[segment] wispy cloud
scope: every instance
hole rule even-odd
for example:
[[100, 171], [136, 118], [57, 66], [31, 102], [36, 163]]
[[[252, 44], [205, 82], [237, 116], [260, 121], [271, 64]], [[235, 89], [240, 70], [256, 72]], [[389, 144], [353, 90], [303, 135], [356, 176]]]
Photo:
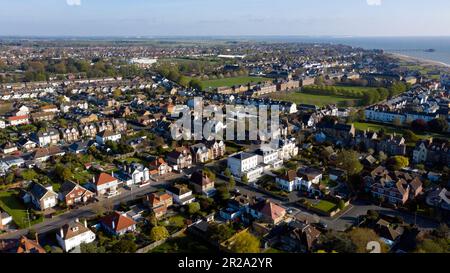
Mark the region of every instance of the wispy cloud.
[[66, 0], [67, 5], [72, 6], [80, 6], [81, 4], [81, 0]]
[[366, 0], [367, 4], [370, 6], [381, 6], [382, 4], [382, 0]]

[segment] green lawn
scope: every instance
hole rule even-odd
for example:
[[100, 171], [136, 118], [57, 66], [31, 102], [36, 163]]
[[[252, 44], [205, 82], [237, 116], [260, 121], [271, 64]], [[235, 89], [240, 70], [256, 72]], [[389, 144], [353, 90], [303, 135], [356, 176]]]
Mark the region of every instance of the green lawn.
[[213, 80], [202, 81], [202, 85], [205, 90], [228, 86], [230, 87], [236, 85], [245, 85], [249, 83], [255, 83], [267, 81], [271, 81], [271, 79], [259, 77], [231, 77], [233, 78], [228, 78]]
[[343, 106], [349, 103], [354, 105], [358, 105], [359, 100], [357, 99], [338, 96], [319, 95], [309, 94], [297, 92], [291, 92], [287, 93], [284, 92], [280, 93], [275, 93], [270, 95], [271, 98], [283, 101], [293, 102], [297, 104], [308, 104], [315, 105], [319, 107], [326, 106], [332, 104], [336, 104], [339, 106]]
[[[0, 194], [0, 207], [10, 215], [12, 216], [14, 221], [20, 228], [24, 228], [28, 226], [27, 215], [27, 211], [26, 213], [27, 208], [17, 196], [17, 192], [13, 191], [2, 191]], [[42, 221], [42, 218], [31, 222], [31, 226], [32, 225], [41, 221]]]
[[313, 207], [320, 210], [328, 213], [329, 212], [330, 212], [336, 208], [336, 204], [332, 203], [328, 201], [322, 200], [320, 200], [317, 204], [313, 205]]

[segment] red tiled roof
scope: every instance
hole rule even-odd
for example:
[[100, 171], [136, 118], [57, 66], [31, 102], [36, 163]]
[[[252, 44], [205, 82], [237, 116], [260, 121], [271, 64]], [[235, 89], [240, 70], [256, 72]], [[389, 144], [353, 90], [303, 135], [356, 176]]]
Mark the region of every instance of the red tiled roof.
[[117, 180], [117, 179], [110, 175], [106, 173], [102, 173], [97, 177], [95, 185], [96, 184], [98, 186], [115, 181]]
[[[137, 223], [132, 219], [127, 217], [116, 211], [112, 214], [107, 216], [102, 219], [103, 224], [115, 231], [118, 231], [126, 229], [131, 226], [135, 225]], [[114, 229], [113, 226], [113, 222], [114, 224]]]
[[14, 121], [19, 120], [28, 119], [28, 116], [26, 115], [22, 115], [24, 116], [16, 116], [8, 117], [9, 122], [10, 121]]

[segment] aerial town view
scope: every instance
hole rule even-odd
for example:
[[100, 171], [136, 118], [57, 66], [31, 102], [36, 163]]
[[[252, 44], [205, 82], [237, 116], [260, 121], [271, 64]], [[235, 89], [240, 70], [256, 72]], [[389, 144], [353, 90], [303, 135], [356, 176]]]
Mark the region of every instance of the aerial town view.
[[[241, 12], [213, 1], [120, 1], [78, 0], [6, 1], [2, 1], [0, 39], [0, 253], [142, 253], [148, 255], [164, 253], [229, 254], [287, 254], [368, 253], [450, 253], [450, 61], [449, 2], [358, 0], [344, 1], [277, 1], [286, 3], [277, 11], [263, 5], [266, 1], [240, 1]], [[402, 5], [411, 6], [410, 14], [397, 15], [398, 22], [385, 23], [385, 18]], [[416, 20], [416, 14], [422, 14], [424, 5], [433, 10], [433, 19]], [[258, 267], [270, 266], [270, 260], [258, 261]], [[309, 14], [320, 8], [320, 14]]]

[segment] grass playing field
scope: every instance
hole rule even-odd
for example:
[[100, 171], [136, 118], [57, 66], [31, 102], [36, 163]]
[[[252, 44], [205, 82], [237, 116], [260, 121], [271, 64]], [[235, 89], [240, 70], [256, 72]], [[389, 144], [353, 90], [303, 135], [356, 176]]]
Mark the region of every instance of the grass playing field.
[[249, 83], [256, 83], [268, 81], [271, 81], [271, 79], [259, 77], [252, 77], [246, 76], [248, 77], [236, 77], [228, 78], [213, 80], [202, 81], [203, 88], [206, 90], [209, 89], [213, 89], [215, 88], [228, 86], [229, 87], [236, 85], [245, 85]]
[[310, 104], [315, 105], [321, 107], [326, 106], [332, 104], [336, 104], [341, 107], [347, 103], [351, 103], [355, 105], [358, 105], [359, 100], [355, 99], [338, 96], [318, 95], [302, 93], [298, 92], [291, 92], [287, 93], [283, 92], [281, 93], [275, 93], [270, 95], [271, 98], [283, 101], [293, 102], [297, 104]]

